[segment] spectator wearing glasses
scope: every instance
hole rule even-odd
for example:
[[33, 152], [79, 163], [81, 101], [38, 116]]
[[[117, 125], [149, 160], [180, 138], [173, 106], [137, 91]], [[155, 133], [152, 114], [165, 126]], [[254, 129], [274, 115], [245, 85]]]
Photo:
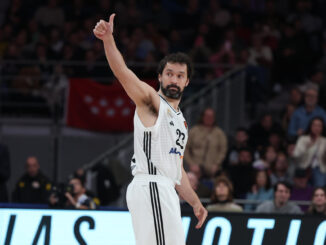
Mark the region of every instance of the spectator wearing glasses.
[[293, 112], [288, 129], [288, 134], [290, 137], [294, 137], [301, 136], [306, 131], [309, 124], [309, 123], [313, 118], [318, 117], [322, 118], [322, 119], [325, 124], [326, 120], [326, 114], [325, 110], [318, 105], [318, 90], [316, 86], [309, 86], [306, 90], [304, 96], [304, 105], [301, 106]]

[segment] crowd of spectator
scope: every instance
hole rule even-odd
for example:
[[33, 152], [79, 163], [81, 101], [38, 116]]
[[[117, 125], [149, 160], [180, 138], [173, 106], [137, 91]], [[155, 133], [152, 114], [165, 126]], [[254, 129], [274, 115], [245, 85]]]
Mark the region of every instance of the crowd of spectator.
[[[199, 191], [198, 186], [203, 186], [211, 190], [211, 203], [208, 207], [208, 211], [224, 211], [234, 209], [234, 211], [285, 213], [303, 213], [308, 211], [308, 205], [295, 205], [290, 201], [310, 201], [316, 195], [314, 190], [326, 188], [326, 167], [325, 122], [321, 116], [312, 117], [299, 127], [295, 136], [290, 134], [291, 123], [287, 129], [282, 127], [279, 118], [272, 117], [270, 113], [265, 113], [257, 123], [253, 122], [249, 128], [238, 128], [234, 136], [229, 137], [229, 144], [227, 144], [226, 137], [222, 130], [215, 124], [214, 116], [210, 122], [210, 127], [205, 126], [208, 114], [204, 113], [213, 109], [207, 108], [196, 126], [192, 127], [189, 132], [190, 147], [187, 146], [184, 161], [188, 171], [188, 176], [196, 177], [196, 186], [195, 190], [200, 197], [205, 198], [204, 193]], [[233, 197], [247, 201], [240, 210], [232, 201]], [[209, 169], [205, 168], [205, 161], [213, 154], [218, 154], [218, 157], [212, 157]], [[299, 123], [295, 113], [302, 109], [298, 107], [291, 115], [290, 120]], [[214, 136], [214, 130], [220, 132], [224, 140]], [[320, 108], [321, 112], [325, 114], [324, 109]], [[221, 148], [228, 149], [220, 152]], [[197, 128], [203, 128], [200, 132]], [[307, 88], [308, 93], [311, 88]], [[305, 115], [310, 117], [310, 113]], [[224, 144], [223, 148], [219, 144]], [[317, 99], [314, 104], [317, 105]]]
[[[108, 82], [112, 76], [106, 64], [102, 44], [93, 35], [92, 30], [98, 19], [107, 19], [110, 13], [117, 12], [115, 35], [120, 50], [128, 63], [139, 62], [143, 65], [132, 67], [141, 78], [155, 78], [155, 63], [170, 52], [183, 51], [189, 53], [195, 63], [204, 63], [209, 66], [198, 67], [195, 78], [199, 78], [201, 83], [217, 77], [236, 65], [247, 65], [248, 99], [252, 104], [254, 109], [257, 102], [266, 102], [271, 94], [271, 88], [285, 87], [292, 84], [302, 83], [307, 79], [324, 87], [321, 77], [326, 70], [325, 53], [326, 42], [324, 35], [325, 18], [323, 14], [326, 7], [325, 1], [291, 0], [273, 0], [254, 1], [242, 0], [232, 1], [218, 0], [158, 1], [140, 0], [111, 1], [103, 0], [94, 1], [86, 0], [77, 0], [66, 2], [61, 0], [35, 1], [11, 0], [5, 17], [0, 25], [0, 56], [4, 63], [0, 67], [4, 79], [2, 90], [6, 94], [2, 98], [12, 101], [54, 102], [47, 88], [66, 86], [66, 77], [93, 77], [102, 78], [102, 82]], [[24, 60], [34, 60], [38, 63], [24, 64]]]
[[[208, 107], [203, 113], [200, 122], [190, 130], [188, 143], [185, 154], [185, 161], [193, 187], [201, 197], [212, 197], [212, 204], [208, 206], [209, 210], [260, 211], [325, 213], [326, 157], [326, 141], [325, 134], [326, 112], [325, 84], [326, 61], [325, 11], [326, 5], [324, 1], [293, 0], [235, 1], [215, 0], [163, 1], [138, 1], [76, 0], [69, 2], [57, 0], [40, 1], [12, 0], [0, 29], [0, 57], [3, 62], [0, 66], [2, 100], [18, 102], [31, 101], [45, 101], [50, 104], [56, 103], [56, 99], [64, 90], [70, 77], [89, 77], [106, 78], [111, 76], [106, 64], [102, 43], [93, 36], [92, 29], [98, 19], [107, 19], [111, 12], [117, 13], [115, 33], [117, 44], [127, 62], [140, 62], [143, 66], [135, 66], [134, 70], [142, 78], [156, 78], [155, 63], [170, 52], [181, 51], [189, 53], [195, 63], [209, 63], [209, 69], [199, 67], [194, 77], [203, 83], [220, 76], [235, 65], [246, 65], [247, 99], [254, 120], [258, 102], [265, 103], [278, 93], [285, 92], [288, 99], [282, 106], [281, 114], [265, 113], [248, 127], [238, 128], [234, 136], [228, 136], [215, 123], [215, 112]], [[54, 195], [52, 183], [39, 171], [37, 158], [29, 157], [26, 164], [26, 174], [18, 181], [13, 194], [13, 201], [20, 202], [49, 202], [55, 207], [60, 199]], [[64, 205], [76, 207], [94, 207], [93, 202], [85, 197], [86, 190], [83, 179], [76, 176], [69, 181], [75, 191], [64, 190]], [[4, 157], [0, 173], [0, 189], [9, 178], [6, 162], [6, 148], [0, 152]], [[233, 204], [233, 197], [255, 201], [266, 202], [257, 207], [250, 202], [242, 207]], [[312, 200], [312, 205], [308, 209], [292, 205], [289, 200]], [[27, 188], [38, 197], [34, 198], [21, 192]]]
[[[121, 186], [111, 167], [100, 164], [95, 165], [92, 169], [79, 168], [73, 173], [66, 178], [66, 181], [60, 182], [55, 182], [41, 171], [41, 164], [36, 156], [28, 156], [24, 165], [24, 173], [16, 180], [11, 193], [8, 193], [7, 183], [10, 177], [11, 170], [10, 163], [9, 152], [5, 144], [1, 144], [0, 165], [0, 203], [11, 203], [27, 205], [32, 205], [32, 207], [76, 209], [95, 209], [100, 206], [114, 206], [114, 202], [119, 198]], [[89, 177], [88, 173], [97, 173], [96, 184], [92, 189], [89, 189], [92, 181]], [[120, 174], [121, 179], [126, 178]]]

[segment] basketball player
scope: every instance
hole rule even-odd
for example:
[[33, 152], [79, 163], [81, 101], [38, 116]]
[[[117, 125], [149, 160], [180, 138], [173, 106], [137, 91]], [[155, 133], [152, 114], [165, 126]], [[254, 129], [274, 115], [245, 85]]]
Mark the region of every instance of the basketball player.
[[207, 216], [207, 212], [201, 203], [198, 197], [192, 189], [182, 164], [182, 160], [187, 140], [187, 125], [178, 106], [184, 89], [189, 84], [192, 68], [189, 58], [184, 54], [180, 53], [168, 55], [160, 63], [158, 69], [158, 79], [160, 83], [160, 88], [158, 92], [138, 78], [126, 65], [115, 44], [113, 36], [113, 23], [115, 14], [111, 14], [109, 21], [100, 20], [93, 30], [96, 37], [103, 41], [106, 56], [112, 71], [136, 105], [136, 109], [134, 117], [134, 155], [131, 162], [132, 173], [134, 177], [127, 190], [127, 205], [132, 217], [132, 221], [137, 245], [185, 245], [185, 238], [181, 218], [179, 198], [176, 192], [193, 207], [194, 213], [198, 219], [197, 229], [201, 227]]

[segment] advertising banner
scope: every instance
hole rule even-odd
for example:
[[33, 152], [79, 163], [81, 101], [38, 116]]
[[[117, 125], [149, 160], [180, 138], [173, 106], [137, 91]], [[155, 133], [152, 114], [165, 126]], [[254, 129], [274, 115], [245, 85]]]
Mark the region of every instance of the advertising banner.
[[[82, 245], [88, 244], [93, 245], [133, 245], [135, 244], [130, 215], [127, 211], [85, 211], [71, 210], [5, 209], [0, 209], [0, 244], [9, 245]], [[231, 213], [215, 213], [209, 215], [203, 227], [199, 230], [195, 229], [197, 221], [195, 216], [191, 213], [184, 213], [182, 219], [187, 242], [186, 245], [209, 245], [213, 244], [222, 245], [261, 245], [259, 244], [268, 245], [325, 245], [326, 221], [324, 217], [299, 215], [294, 216], [290, 215], [266, 215]]]

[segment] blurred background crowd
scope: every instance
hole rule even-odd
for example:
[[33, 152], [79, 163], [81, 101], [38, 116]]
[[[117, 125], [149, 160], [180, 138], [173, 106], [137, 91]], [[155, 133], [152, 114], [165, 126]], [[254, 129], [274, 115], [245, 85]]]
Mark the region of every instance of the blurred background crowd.
[[[201, 198], [206, 198], [209, 211], [242, 211], [304, 213], [326, 213], [326, 140], [325, 136], [326, 111], [326, 85], [325, 81], [326, 61], [326, 2], [321, 0], [230, 0], [180, 0], [100, 1], [80, 0], [67, 1], [53, 0], [2, 0], [0, 8], [0, 66], [2, 115], [20, 117], [26, 114], [36, 116], [49, 116], [52, 110], [44, 109], [27, 110], [18, 103], [42, 103], [48, 105], [59, 104], [62, 110], [70, 78], [95, 78], [98, 82], [107, 84], [114, 83], [114, 78], [107, 65], [102, 43], [94, 37], [92, 30], [99, 19], [108, 19], [110, 13], [116, 12], [115, 39], [126, 61], [141, 79], [156, 79], [156, 63], [168, 53], [180, 51], [188, 53], [194, 61], [196, 71], [192, 84], [184, 97], [190, 97], [193, 92], [236, 67], [243, 66], [246, 72], [246, 105], [247, 121], [245, 125], [239, 125], [235, 132], [225, 132], [216, 122], [215, 110], [207, 107], [202, 113], [197, 124], [189, 129], [189, 139], [184, 160], [193, 187]], [[109, 173], [99, 181], [100, 190], [93, 201], [94, 194], [87, 190], [87, 174], [80, 169], [74, 173], [67, 184], [59, 186], [41, 173], [38, 161], [34, 155], [26, 159], [26, 174], [19, 179], [12, 195], [5, 195], [5, 183], [10, 175], [9, 149], [3, 144], [0, 167], [0, 184], [3, 188], [0, 197], [4, 202], [10, 200], [17, 203], [45, 203], [55, 207], [64, 205], [80, 208], [93, 208], [100, 205], [110, 205], [119, 195], [119, 185], [113, 174]], [[287, 200], [304, 201], [297, 206]], [[234, 199], [243, 201], [235, 204]]]

